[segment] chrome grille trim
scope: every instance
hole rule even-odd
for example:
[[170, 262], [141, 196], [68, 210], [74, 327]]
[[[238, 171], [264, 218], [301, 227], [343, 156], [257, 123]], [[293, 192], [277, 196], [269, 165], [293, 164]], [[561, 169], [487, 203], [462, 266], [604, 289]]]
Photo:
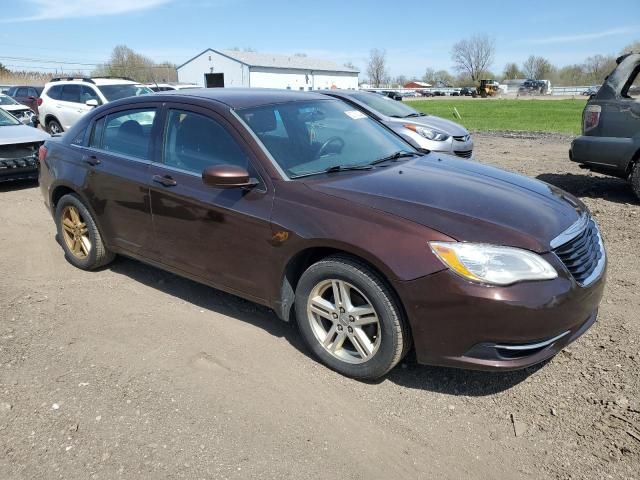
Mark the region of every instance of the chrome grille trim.
[[[598, 225], [589, 215], [585, 214], [577, 221], [552, 241], [551, 244], [553, 251], [580, 287], [587, 287], [600, 278], [606, 265], [606, 252]], [[594, 259], [596, 263], [592, 266]], [[583, 275], [588, 272], [587, 277]], [[575, 245], [570, 244], [575, 241]]]

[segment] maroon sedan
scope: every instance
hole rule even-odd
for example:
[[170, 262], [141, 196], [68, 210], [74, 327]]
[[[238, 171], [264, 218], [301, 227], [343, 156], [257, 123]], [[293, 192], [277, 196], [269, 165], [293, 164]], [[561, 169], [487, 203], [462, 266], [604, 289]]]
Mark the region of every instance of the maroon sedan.
[[78, 268], [93, 269], [107, 264], [119, 253], [271, 307], [284, 321], [296, 321], [309, 348], [320, 361], [343, 374], [361, 378], [376, 378], [388, 372], [413, 348], [420, 363], [470, 368], [507, 370], [525, 367], [549, 358], [586, 331], [595, 321], [605, 282], [606, 257], [598, 227], [583, 204], [574, 197], [545, 183], [446, 155], [420, 153], [386, 127], [342, 101], [313, 93], [236, 89], [202, 89], [129, 98], [95, 108], [62, 137], [47, 141], [40, 153], [40, 182], [45, 202], [52, 212], [67, 259]]

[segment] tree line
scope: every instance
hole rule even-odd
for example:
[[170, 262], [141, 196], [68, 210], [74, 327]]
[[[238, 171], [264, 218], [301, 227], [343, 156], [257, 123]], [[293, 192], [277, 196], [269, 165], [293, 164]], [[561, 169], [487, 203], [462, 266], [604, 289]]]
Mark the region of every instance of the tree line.
[[[541, 56], [531, 55], [522, 63], [508, 62], [501, 73], [492, 71], [495, 54], [495, 41], [487, 34], [479, 34], [460, 41], [454, 44], [450, 53], [454, 71], [427, 69], [422, 77], [418, 78], [401, 75], [392, 78], [388, 73], [386, 51], [372, 48], [367, 64], [368, 81], [374, 88], [385, 85], [402, 86], [410, 81], [422, 81], [435, 86], [451, 86], [460, 87], [477, 85], [481, 79], [507, 80], [522, 79], [550, 80], [552, 84], [560, 86], [591, 85], [601, 84], [616, 65], [616, 55], [603, 55], [599, 54], [588, 57], [583, 62], [560, 67], [554, 65], [547, 59]], [[620, 54], [632, 52], [640, 53], [640, 41], [636, 41], [622, 49]]]

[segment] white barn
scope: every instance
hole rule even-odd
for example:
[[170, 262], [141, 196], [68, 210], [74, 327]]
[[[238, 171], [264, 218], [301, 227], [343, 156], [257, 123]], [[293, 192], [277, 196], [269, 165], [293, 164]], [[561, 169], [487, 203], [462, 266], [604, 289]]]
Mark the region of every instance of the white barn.
[[179, 83], [191, 83], [206, 87], [239, 87], [272, 88], [299, 90], [312, 90], [338, 88], [343, 89], [358, 89], [358, 71], [338, 65], [331, 61], [295, 55], [291, 56], [228, 50], [216, 50], [208, 48], [177, 68]]

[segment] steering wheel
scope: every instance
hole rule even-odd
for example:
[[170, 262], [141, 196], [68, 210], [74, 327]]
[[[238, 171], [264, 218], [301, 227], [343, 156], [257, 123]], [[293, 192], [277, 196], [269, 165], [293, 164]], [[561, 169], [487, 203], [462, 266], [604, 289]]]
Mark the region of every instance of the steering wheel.
[[338, 152], [342, 151], [345, 145], [344, 141], [341, 137], [333, 136], [326, 140], [319, 149], [317, 154], [317, 158], [322, 157], [325, 152], [331, 144], [338, 144]]

